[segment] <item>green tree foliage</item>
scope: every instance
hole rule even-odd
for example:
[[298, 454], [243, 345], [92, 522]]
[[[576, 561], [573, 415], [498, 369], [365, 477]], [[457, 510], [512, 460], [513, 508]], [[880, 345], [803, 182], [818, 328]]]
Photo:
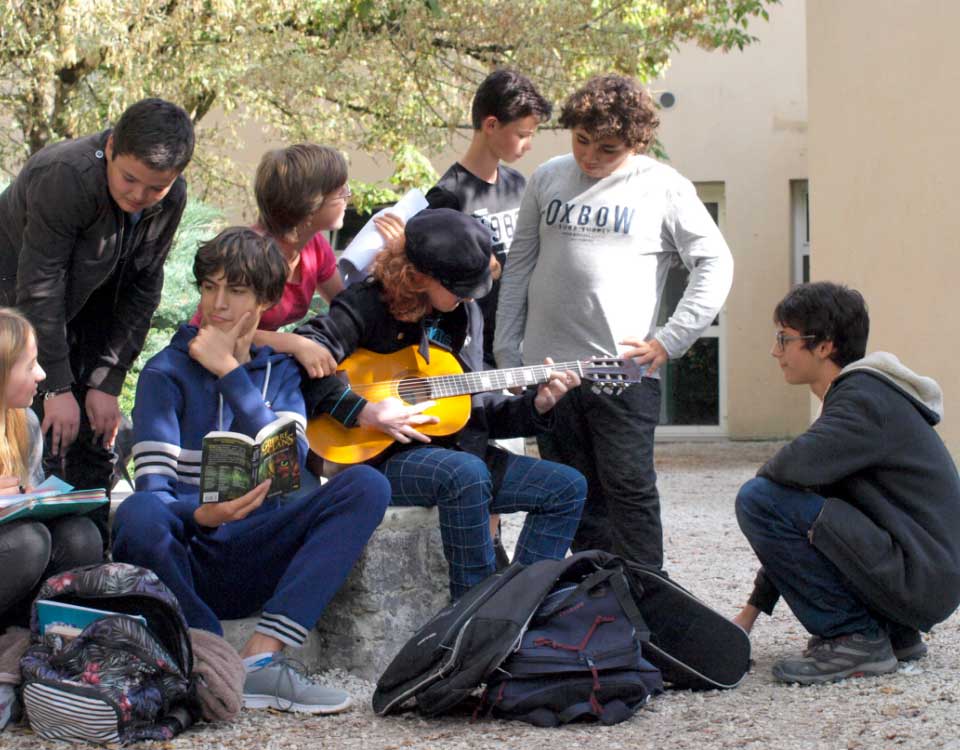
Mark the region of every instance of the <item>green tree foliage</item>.
[[442, 146], [452, 129], [467, 123], [469, 103], [474, 87], [491, 68], [509, 64], [529, 74], [551, 98], [560, 99], [591, 74], [615, 70], [649, 80], [663, 72], [677, 43], [691, 41], [709, 49], [731, 50], [752, 42], [747, 22], [766, 15], [766, 7], [775, 0], [347, 0], [5, 0], [0, 5], [0, 109], [7, 118], [0, 144], [0, 165], [12, 173], [26, 156], [50, 142], [93, 132], [116, 118], [125, 106], [148, 94], [166, 97], [183, 105], [198, 123], [216, 106], [228, 114], [224, 126], [201, 129], [202, 140], [192, 172], [212, 195], [248, 184], [229, 169], [229, 154], [233, 128], [250, 117], [270, 126], [285, 141], [309, 140], [389, 154], [407, 166], [412, 154], [407, 145], [426, 151]]

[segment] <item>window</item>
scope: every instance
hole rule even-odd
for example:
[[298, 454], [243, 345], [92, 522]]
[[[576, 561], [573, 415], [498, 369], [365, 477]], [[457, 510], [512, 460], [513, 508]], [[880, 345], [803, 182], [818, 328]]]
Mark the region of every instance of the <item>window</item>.
[[808, 180], [792, 180], [790, 184], [791, 188], [793, 264], [792, 280], [794, 284], [806, 283], [810, 281], [810, 221]]
[[[661, 372], [661, 404], [660, 427], [657, 432], [658, 437], [673, 438], [685, 438], [701, 435], [724, 435], [726, 428], [725, 401], [725, 360], [724, 321], [725, 315], [722, 311], [682, 358], [670, 361]], [[668, 275], [658, 319], [658, 326], [663, 326], [675, 310], [685, 290], [689, 276], [687, 269], [681, 264], [672, 268]], [[724, 187], [722, 183], [702, 183], [697, 185], [698, 194], [712, 217], [722, 231], [724, 224]]]

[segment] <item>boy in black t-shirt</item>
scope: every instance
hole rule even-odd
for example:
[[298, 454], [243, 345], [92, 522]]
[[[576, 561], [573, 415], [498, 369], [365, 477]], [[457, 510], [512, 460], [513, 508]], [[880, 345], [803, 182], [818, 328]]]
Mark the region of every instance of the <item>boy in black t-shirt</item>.
[[[447, 170], [426, 196], [431, 208], [447, 207], [472, 215], [492, 231], [494, 253], [501, 266], [505, 263], [512, 240], [516, 216], [526, 181], [520, 173], [502, 164], [515, 162], [530, 149], [532, 138], [538, 126], [550, 118], [552, 107], [528, 78], [512, 70], [502, 69], [493, 72], [480, 84], [473, 101], [471, 114], [474, 134], [466, 153]], [[484, 362], [489, 367], [495, 367], [492, 346], [499, 283], [496, 282], [490, 294], [478, 301], [484, 316]]]

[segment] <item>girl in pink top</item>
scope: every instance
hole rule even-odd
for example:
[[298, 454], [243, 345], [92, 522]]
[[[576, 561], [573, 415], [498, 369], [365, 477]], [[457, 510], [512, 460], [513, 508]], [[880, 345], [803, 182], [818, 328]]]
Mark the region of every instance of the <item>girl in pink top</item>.
[[[276, 331], [282, 326], [302, 320], [317, 290], [328, 303], [343, 287], [333, 250], [321, 232], [340, 228], [351, 193], [347, 184], [347, 164], [337, 149], [313, 144], [298, 144], [265, 153], [256, 171], [255, 192], [260, 218], [254, 229], [271, 237], [287, 261], [289, 273], [281, 300], [263, 314], [253, 341], [256, 345], [269, 345], [275, 350], [293, 355], [313, 379], [335, 372], [336, 362], [326, 349], [304, 337]], [[199, 313], [190, 322], [199, 326]]]

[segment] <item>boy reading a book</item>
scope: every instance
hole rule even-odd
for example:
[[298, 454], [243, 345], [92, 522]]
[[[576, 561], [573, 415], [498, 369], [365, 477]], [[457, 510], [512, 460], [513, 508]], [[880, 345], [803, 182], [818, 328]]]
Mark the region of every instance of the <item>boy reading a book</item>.
[[307, 448], [302, 432], [297, 436], [303, 487], [290, 495], [267, 498], [270, 479], [233, 501], [201, 504], [198, 500], [202, 438], [212, 430], [232, 430], [252, 437], [267, 424], [286, 414], [305, 425], [299, 373], [293, 358], [251, 344], [261, 314], [281, 297], [288, 270], [284, 259], [271, 240], [248, 228], [229, 228], [199, 248], [193, 269], [201, 293], [201, 327], [182, 326], [168, 347], [152, 358], [141, 373], [133, 414], [136, 491], [119, 507], [114, 524], [113, 559], [152, 568], [178, 597], [190, 626], [221, 634], [220, 619], [235, 619], [263, 610], [254, 634], [241, 651], [248, 671], [243, 695], [246, 707], [271, 707], [314, 713], [335, 713], [349, 706], [349, 694], [314, 683], [281, 655], [284, 646], [299, 647], [343, 582], [384, 513], [389, 500], [389, 485], [381, 475], [366, 466], [350, 467], [321, 488], [304, 467]]

